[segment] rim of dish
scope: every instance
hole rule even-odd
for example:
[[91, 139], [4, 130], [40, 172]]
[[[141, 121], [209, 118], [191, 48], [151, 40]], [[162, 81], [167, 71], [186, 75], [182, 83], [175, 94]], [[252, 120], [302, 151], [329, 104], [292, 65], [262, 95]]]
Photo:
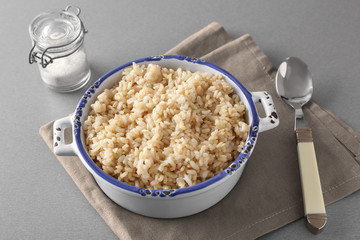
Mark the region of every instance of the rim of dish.
[[[259, 119], [255, 105], [252, 99], [251, 93], [233, 76], [225, 70], [213, 64], [198, 58], [176, 55], [158, 55], [160, 56], [147, 57], [138, 59], [124, 64], [110, 71], [101, 77], [84, 93], [77, 106], [73, 120], [74, 140], [81, 156], [86, 163], [99, 177], [115, 186], [131, 192], [137, 193], [143, 196], [167, 197], [168, 196], [172, 197], [181, 194], [193, 192], [207, 187], [232, 174], [243, 166], [250, 156], [257, 138], [259, 126]], [[81, 141], [82, 125], [81, 123], [83, 119], [82, 110], [86, 105], [88, 101], [94, 94], [102, 83], [112, 75], [135, 63], [152, 62], [160, 61], [163, 59], [173, 59], [181, 61], [186, 61], [190, 63], [204, 65], [217, 71], [232, 81], [243, 93], [249, 104], [253, 120], [248, 137], [242, 150], [237, 158], [226, 168], [221, 172], [215, 176], [205, 181], [188, 187], [173, 189], [148, 189], [134, 186], [120, 181], [104, 172], [103, 170], [99, 168], [89, 156]], [[247, 110], [249, 114], [251, 113]]]

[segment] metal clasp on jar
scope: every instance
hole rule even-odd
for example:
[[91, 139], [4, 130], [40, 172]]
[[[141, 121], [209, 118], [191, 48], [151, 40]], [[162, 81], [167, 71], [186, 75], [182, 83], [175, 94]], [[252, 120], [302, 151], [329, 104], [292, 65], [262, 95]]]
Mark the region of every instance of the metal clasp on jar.
[[[42, 68], [46, 68], [48, 64], [52, 63], [56, 59], [65, 57], [69, 56], [78, 50], [81, 46], [80, 44], [76, 49], [75, 49], [69, 53], [60, 56], [52, 57], [47, 54], [46, 54], [49, 50], [54, 49], [61, 48], [69, 45], [77, 41], [81, 35], [86, 33], [88, 32], [85, 28], [83, 23], [80, 19], [81, 25], [81, 30], [77, 36], [74, 40], [69, 42], [66, 44], [47, 48], [42, 51], [35, 51], [35, 50], [37, 46], [37, 42], [33, 39], [33, 45], [30, 51], [29, 56], [29, 63], [32, 64], [36, 62], [40, 61]], [[75, 7], [68, 5], [63, 11], [67, 12], [72, 8], [76, 10], [76, 16], [80, 17], [79, 16], [81, 12], [81, 8]]]

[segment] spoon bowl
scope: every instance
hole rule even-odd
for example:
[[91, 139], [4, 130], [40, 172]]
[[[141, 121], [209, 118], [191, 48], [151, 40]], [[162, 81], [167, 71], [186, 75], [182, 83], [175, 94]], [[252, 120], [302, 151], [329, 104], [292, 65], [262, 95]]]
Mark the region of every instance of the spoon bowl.
[[311, 99], [313, 91], [313, 83], [311, 75], [307, 65], [303, 61], [298, 58], [294, 57], [290, 57], [285, 60], [279, 67], [276, 77], [276, 89], [279, 96], [286, 102], [293, 107], [301, 107], [305, 104]]

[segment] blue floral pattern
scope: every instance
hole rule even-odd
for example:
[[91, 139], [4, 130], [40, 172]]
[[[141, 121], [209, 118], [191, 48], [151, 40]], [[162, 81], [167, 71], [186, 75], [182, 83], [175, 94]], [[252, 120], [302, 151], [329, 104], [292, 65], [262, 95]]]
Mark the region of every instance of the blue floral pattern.
[[[172, 197], [177, 195], [192, 192], [207, 187], [216, 182], [232, 174], [244, 166], [244, 165], [249, 158], [254, 148], [258, 133], [259, 120], [255, 106], [251, 95], [239, 81], [229, 73], [217, 66], [198, 58], [174, 55], [160, 55], [140, 59], [133, 61], [127, 63], [109, 72], [103, 76], [90, 87], [83, 95], [77, 106], [73, 120], [74, 132], [74, 138], [80, 153], [89, 166], [94, 170], [97, 175], [116, 186], [129, 191], [134, 192], [146, 197]], [[164, 59], [176, 59], [180, 61], [186, 61], [197, 64], [205, 65], [216, 70], [222, 74], [225, 75], [239, 87], [244, 94], [248, 101], [250, 106], [253, 121], [251, 127], [250, 132], [245, 145], [237, 158], [223, 171], [217, 175], [201, 183], [188, 187], [183, 188], [166, 190], [162, 189], [146, 189], [134, 186], [121, 182], [102, 171], [93, 161], [89, 156], [82, 143], [81, 136], [82, 133], [81, 122], [84, 121], [83, 116], [83, 109], [91, 98], [95, 96], [98, 88], [107, 78], [129, 66], [131, 66], [133, 62], [138, 63], [156, 61], [160, 61]]]

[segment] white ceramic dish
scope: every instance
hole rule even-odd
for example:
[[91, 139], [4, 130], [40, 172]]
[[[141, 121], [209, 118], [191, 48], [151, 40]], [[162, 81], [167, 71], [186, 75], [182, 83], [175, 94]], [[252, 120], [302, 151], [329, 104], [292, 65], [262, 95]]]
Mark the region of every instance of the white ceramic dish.
[[[200, 59], [188, 57], [171, 55], [160, 55], [162, 56], [149, 57], [136, 60], [125, 64], [113, 70], [106, 74], [93, 84], [85, 93], [79, 102], [75, 111], [74, 115], [57, 120], [54, 124], [54, 152], [58, 155], [77, 155], [81, 160], [84, 165], [91, 173], [100, 187], [107, 196], [119, 205], [129, 210], [142, 215], [159, 218], [173, 218], [191, 215], [207, 209], [218, 202], [228, 194], [238, 181], [253, 150], [259, 133], [274, 128], [280, 123], [271, 97], [267, 92], [248, 92], [237, 79], [236, 79], [229, 73], [217, 66]], [[208, 180], [193, 186], [178, 189], [166, 190], [151, 190], [137, 187], [121, 182], [102, 171], [90, 158], [87, 152], [84, 142], [84, 136], [82, 128], [82, 124], [86, 120], [90, 106], [104, 89], [110, 88], [118, 81], [124, 68], [129, 66], [134, 62], [140, 65], [145, 64], [154, 63], [164, 67], [176, 69], [180, 67], [187, 70], [194, 71], [209, 72], [213, 74], [222, 74], [224, 78], [234, 89], [246, 106], [248, 123], [251, 127], [250, 133], [244, 147], [238, 157], [222, 172]], [[64, 137], [64, 130], [67, 128], [72, 128], [73, 140], [71, 144], [65, 144]], [[261, 102], [267, 117], [260, 119], [255, 106], [255, 102]]]

